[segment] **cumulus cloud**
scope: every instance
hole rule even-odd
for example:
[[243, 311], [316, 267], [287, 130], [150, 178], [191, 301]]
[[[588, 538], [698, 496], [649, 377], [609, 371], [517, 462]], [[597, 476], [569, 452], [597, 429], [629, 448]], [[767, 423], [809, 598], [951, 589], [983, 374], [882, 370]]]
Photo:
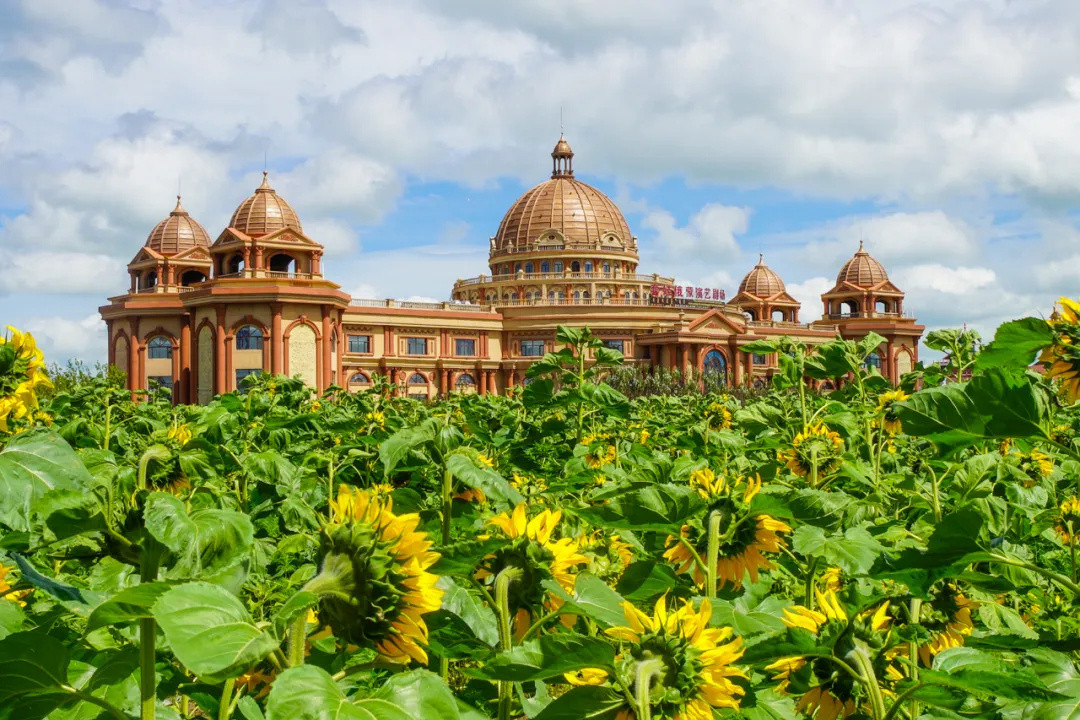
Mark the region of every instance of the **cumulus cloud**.
[[656, 242], [666, 253], [670, 259], [681, 260], [690, 258], [723, 262], [736, 258], [741, 252], [735, 236], [746, 232], [749, 220], [749, 212], [747, 208], [726, 206], [721, 204], [708, 204], [691, 217], [687, 225], [680, 227], [671, 213], [663, 210], [655, 210], [644, 216], [643, 225], [656, 233]]
[[23, 329], [33, 334], [39, 346], [51, 362], [62, 357], [76, 357], [93, 359], [102, 357], [107, 344], [105, 324], [96, 313], [77, 319], [56, 316], [34, 317], [23, 322]]
[[799, 321], [804, 322], [811, 322], [822, 318], [823, 306], [820, 296], [834, 286], [834, 281], [821, 276], [794, 283], [785, 283], [787, 292], [800, 302]]
[[895, 274], [897, 283], [909, 292], [916, 293], [925, 290], [954, 295], [965, 295], [996, 283], [997, 275], [992, 269], [983, 267], [949, 267], [938, 264], [926, 264], [908, 267]]
[[0, 266], [4, 267], [4, 271], [0, 276], [0, 295], [18, 293], [62, 293], [66, 294], [123, 292], [127, 289], [124, 263], [105, 255], [70, 252], [47, 252], [13, 253], [0, 250]]

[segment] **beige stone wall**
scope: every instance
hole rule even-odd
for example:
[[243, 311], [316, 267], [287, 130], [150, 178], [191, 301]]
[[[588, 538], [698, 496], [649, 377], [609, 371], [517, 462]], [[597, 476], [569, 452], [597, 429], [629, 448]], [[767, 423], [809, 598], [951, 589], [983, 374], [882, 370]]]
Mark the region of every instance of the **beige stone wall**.
[[289, 376], [294, 377], [299, 375], [307, 385], [313, 387], [317, 386], [317, 345], [315, 332], [308, 325], [298, 325], [293, 327], [289, 337], [288, 350], [289, 367], [288, 372]]
[[[233, 350], [233, 366], [235, 370], [246, 369], [263, 369], [263, 350]], [[269, 340], [264, 340], [264, 342], [269, 342]]]
[[197, 388], [198, 403], [203, 404], [209, 402], [213, 395], [214, 359], [214, 343], [212, 331], [207, 327], [203, 327], [199, 333], [197, 344], [198, 369]]
[[897, 372], [900, 377], [913, 369], [912, 356], [905, 350], [901, 350], [897, 353], [896, 362]]
[[146, 378], [158, 376], [172, 376], [173, 372], [173, 363], [172, 359], [151, 359], [147, 356], [146, 363]]

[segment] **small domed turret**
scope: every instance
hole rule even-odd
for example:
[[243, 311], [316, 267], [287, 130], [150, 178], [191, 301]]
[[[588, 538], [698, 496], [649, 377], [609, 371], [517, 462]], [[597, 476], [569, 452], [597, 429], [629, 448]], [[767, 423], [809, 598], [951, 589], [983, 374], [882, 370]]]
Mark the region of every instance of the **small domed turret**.
[[860, 241], [859, 249], [852, 258], [847, 261], [840, 270], [837, 277], [837, 284], [848, 283], [860, 287], [867, 288], [872, 287], [888, 280], [888, 276], [884, 267], [864, 249], [862, 241]]
[[156, 225], [147, 238], [145, 246], [162, 255], [170, 256], [195, 247], [208, 247], [210, 243], [209, 235], [203, 226], [191, 217], [181, 204], [181, 196], [178, 195], [175, 209], [164, 219]]
[[302, 229], [298, 216], [288, 203], [276, 193], [269, 183], [267, 171], [263, 171], [263, 182], [253, 195], [244, 200], [237, 208], [230, 221], [229, 226], [251, 237], [258, 237], [286, 227], [292, 227], [298, 231]]

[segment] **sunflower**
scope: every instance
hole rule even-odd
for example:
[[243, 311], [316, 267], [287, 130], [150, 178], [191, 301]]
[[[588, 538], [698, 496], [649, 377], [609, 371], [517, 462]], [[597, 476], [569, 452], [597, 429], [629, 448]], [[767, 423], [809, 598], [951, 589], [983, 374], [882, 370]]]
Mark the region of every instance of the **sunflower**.
[[482, 504], [486, 502], [486, 496], [480, 488], [467, 487], [456, 492], [452, 497], [453, 499], [468, 503]]
[[634, 558], [631, 546], [616, 534], [602, 530], [596, 530], [578, 537], [579, 551], [587, 560], [587, 571], [606, 581], [617, 581]]
[[1052, 457], [1034, 448], [1028, 453], [1017, 453], [1018, 465], [1020, 470], [1029, 477], [1030, 482], [1026, 484], [1029, 488], [1036, 482], [1041, 479], [1049, 477], [1052, 473], [1054, 468], [1054, 462]]
[[797, 476], [809, 476], [815, 469], [819, 477], [829, 474], [839, 468], [845, 445], [843, 440], [837, 432], [829, 430], [822, 422], [807, 427], [795, 436], [791, 448], [777, 452], [777, 460], [784, 463]]
[[714, 402], [708, 406], [704, 413], [710, 429], [719, 430], [730, 428], [732, 424], [732, 420], [733, 416], [731, 410], [722, 403], [718, 402]]
[[21, 606], [26, 606], [25, 598], [32, 593], [32, 589], [16, 590], [12, 590], [12, 585], [7, 578], [8, 574], [13, 568], [4, 565], [0, 562], [0, 600], [9, 600]]
[[182, 447], [189, 443], [193, 437], [191, 431], [185, 423], [172, 426], [167, 433], [167, 438], [175, 441], [178, 445]]
[[878, 405], [877, 409], [883, 429], [891, 435], [899, 434], [902, 429], [901, 422], [896, 412], [895, 404], [906, 400], [910, 397], [901, 390], [897, 389], [883, 393], [878, 398]]
[[528, 496], [545, 492], [548, 488], [546, 481], [542, 478], [537, 476], [521, 474], [515, 471], [512, 475], [510, 485], [524, 495]]
[[615, 445], [601, 442], [600, 444], [584, 442], [590, 445], [589, 451], [585, 454], [584, 459], [586, 466], [593, 469], [600, 469], [606, 465], [613, 464], [617, 457], [617, 449]]
[[791, 528], [786, 524], [768, 515], [753, 513], [748, 506], [761, 487], [760, 477], [747, 478], [741, 476], [731, 479], [716, 475], [710, 468], [691, 472], [690, 483], [708, 503], [707, 509], [697, 518], [682, 526], [679, 538], [668, 536], [663, 557], [676, 566], [676, 571], [680, 573], [692, 572], [693, 579], [699, 587], [705, 587], [707, 577], [697, 558], [707, 558], [709, 517], [715, 512], [721, 515], [720, 537], [716, 576], [720, 586], [730, 582], [735, 588], [740, 587], [747, 572], [753, 582], [757, 582], [759, 570], [774, 567], [764, 553], [778, 553], [786, 543], [777, 533], [790, 532]]
[[374, 410], [369, 412], [365, 415], [365, 419], [368, 423], [377, 427], [380, 429], [385, 429], [386, 423], [386, 416], [382, 411]]
[[33, 415], [39, 404], [37, 394], [39, 389], [53, 387], [45, 372], [43, 354], [37, 347], [32, 335], [7, 326], [10, 337], [0, 336], [0, 431], [9, 432], [8, 419], [19, 420]]
[[503, 568], [512, 567], [521, 569], [521, 575], [509, 588], [508, 603], [513, 622], [515, 637], [520, 638], [528, 628], [533, 618], [558, 610], [564, 601], [544, 587], [544, 581], [553, 580], [565, 591], [572, 594], [576, 583], [577, 566], [587, 563], [588, 559], [578, 552], [578, 541], [567, 538], [553, 539], [562, 517], [562, 511], [545, 510], [528, 520], [525, 503], [519, 503], [511, 513], [502, 513], [489, 519], [487, 524], [497, 529], [507, 542], [494, 553], [484, 558], [475, 574], [476, 579], [492, 585]]
[[[712, 720], [714, 708], [739, 709], [743, 689], [732, 678], [748, 679], [747, 673], [733, 664], [744, 654], [741, 638], [733, 637], [733, 629], [709, 627], [713, 609], [707, 598], [696, 611], [690, 601], [686, 601], [676, 610], [670, 612], [664, 595], [656, 603], [652, 617], [625, 601], [622, 605], [627, 625], [606, 630], [608, 636], [620, 642], [621, 650], [616, 662], [622, 676], [634, 678], [636, 665], [643, 660], [658, 658], [662, 664], [659, 674], [649, 682], [648, 700], [651, 718], [677, 720]], [[630, 720], [636, 716], [633, 709], [623, 707], [616, 716], [618, 720]]]
[[1073, 496], [1063, 502], [1060, 508], [1061, 515], [1055, 528], [1063, 543], [1068, 545], [1080, 540], [1080, 498]]
[[935, 655], [947, 649], [964, 645], [965, 637], [974, 630], [970, 612], [977, 607], [978, 603], [965, 597], [954, 584], [944, 583], [932, 592], [932, 600], [923, 603], [920, 615], [920, 624], [931, 633], [930, 639], [920, 644], [917, 649], [921, 662], [929, 668]]
[[582, 668], [564, 674], [564, 677], [569, 684], [575, 686], [595, 686], [604, 684], [609, 677], [608, 672], [602, 669], [594, 668]]
[[[779, 683], [776, 689], [780, 694], [800, 694], [796, 709], [818, 720], [834, 720], [838, 717], [848, 717], [857, 711], [857, 689], [852, 677], [830, 659], [787, 655], [765, 667]], [[835, 591], [814, 590], [819, 611], [799, 605], [784, 609], [782, 620], [787, 627], [805, 630], [819, 637], [834, 642], [834, 653], [846, 654], [853, 646], [853, 637], [872, 646], [882, 646], [891, 621], [888, 601], [857, 615], [852, 627], [852, 633], [848, 633], [849, 616]], [[898, 679], [899, 674], [884, 655], [879, 655], [878, 663], [886, 663], [885, 674]]]
[[1054, 343], [1044, 348], [1038, 360], [1044, 365], [1046, 376], [1057, 379], [1068, 399], [1075, 402], [1080, 396], [1080, 348], [1076, 347], [1080, 339], [1080, 303], [1061, 296], [1058, 301], [1060, 308], [1053, 313], [1048, 323], [1055, 338]]
[[420, 519], [418, 514], [395, 515], [390, 497], [341, 485], [337, 500], [331, 500], [331, 522], [323, 531], [321, 572], [305, 588], [320, 595], [319, 616], [331, 626], [335, 635], [348, 643], [373, 647], [384, 660], [394, 663], [408, 663], [411, 659], [426, 665], [427, 656], [422, 646], [427, 643], [428, 632], [423, 616], [440, 608], [443, 591], [435, 586], [439, 578], [428, 570], [440, 556], [429, 550], [432, 544], [426, 533], [417, 531]]

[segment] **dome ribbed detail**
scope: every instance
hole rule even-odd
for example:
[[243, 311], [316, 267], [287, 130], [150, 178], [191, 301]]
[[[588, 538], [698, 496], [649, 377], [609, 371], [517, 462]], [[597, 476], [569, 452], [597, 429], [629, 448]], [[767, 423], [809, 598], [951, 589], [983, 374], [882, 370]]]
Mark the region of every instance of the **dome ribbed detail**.
[[872, 287], [888, 280], [886, 269], [864, 249], [861, 241], [860, 247], [853, 257], [844, 264], [837, 277], [837, 284], [848, 283], [861, 287]]
[[268, 182], [268, 175], [265, 170], [262, 185], [249, 197], [241, 203], [233, 214], [229, 225], [249, 236], [258, 237], [291, 226], [299, 232], [303, 229], [296, 213], [282, 197], [278, 196]]
[[759, 256], [759, 262], [742, 280], [737, 291], [741, 294], [746, 293], [761, 298], [768, 298], [784, 292], [786, 288], [784, 283], [777, 273], [770, 268], [764, 263], [763, 256]]
[[601, 191], [574, 178], [571, 164], [573, 152], [564, 137], [560, 137], [552, 153], [553, 163], [552, 177], [527, 191], [512, 205], [504, 216], [493, 239], [492, 257], [506, 252], [523, 251], [537, 244], [548, 246], [563, 244], [566, 248], [579, 247], [596, 247], [603, 243], [604, 249], [629, 252], [636, 256], [636, 244], [626, 220], [614, 202]]
[[176, 208], [164, 219], [156, 225], [147, 238], [145, 246], [163, 255], [170, 256], [195, 247], [209, 247], [210, 243], [209, 235], [203, 226], [191, 217], [182, 206], [180, 197], [178, 194]]

